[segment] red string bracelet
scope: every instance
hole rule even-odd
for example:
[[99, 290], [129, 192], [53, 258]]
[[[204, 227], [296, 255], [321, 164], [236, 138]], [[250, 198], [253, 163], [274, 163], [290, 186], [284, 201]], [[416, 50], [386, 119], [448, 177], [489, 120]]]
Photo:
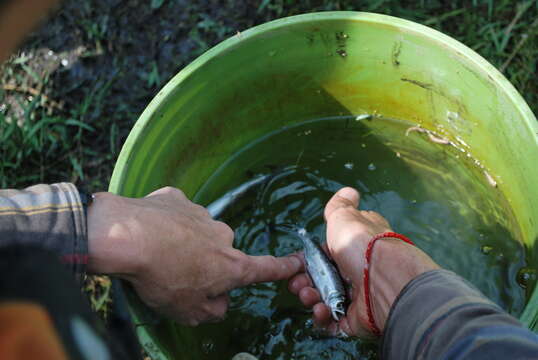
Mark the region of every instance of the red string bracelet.
[[381, 336], [381, 332], [375, 323], [372, 308], [370, 297], [369, 280], [369, 272], [371, 257], [373, 251], [373, 247], [376, 241], [382, 238], [396, 238], [414, 246], [415, 245], [410, 239], [403, 235], [393, 232], [386, 232], [377, 235], [372, 238], [369, 242], [367, 248], [365, 252], [365, 259], [366, 261], [364, 269], [363, 279], [363, 283], [365, 295], [365, 300], [367, 312], [368, 319], [368, 323], [373, 334], [377, 336]]

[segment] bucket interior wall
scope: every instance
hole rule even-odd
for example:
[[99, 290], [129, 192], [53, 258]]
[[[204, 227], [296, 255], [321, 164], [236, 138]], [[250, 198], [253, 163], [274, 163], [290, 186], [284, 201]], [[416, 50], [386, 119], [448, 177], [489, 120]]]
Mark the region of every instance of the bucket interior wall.
[[[503, 195], [514, 216], [510, 224], [513, 235], [527, 246], [531, 263], [538, 261], [533, 245], [538, 237], [538, 125], [528, 106], [508, 81], [486, 61], [462, 44], [436, 31], [411, 22], [386, 16], [366, 13], [338, 12], [303, 15], [275, 21], [249, 30], [235, 36], [207, 52], [173, 78], [155, 98], [137, 122], [125, 144], [113, 174], [110, 191], [137, 198], [167, 184], [179, 187], [191, 198], [217, 168], [242, 147], [269, 132], [303, 121], [334, 116], [372, 114], [410, 121], [437, 132], [467, 149], [495, 179], [497, 187], [491, 189]], [[136, 320], [144, 309], [135, 298], [131, 298], [131, 309]], [[536, 306], [523, 314], [531, 321], [538, 310]], [[151, 334], [142, 329], [143, 340], [154, 341]], [[163, 357], [166, 351], [162, 348], [158, 351]]]

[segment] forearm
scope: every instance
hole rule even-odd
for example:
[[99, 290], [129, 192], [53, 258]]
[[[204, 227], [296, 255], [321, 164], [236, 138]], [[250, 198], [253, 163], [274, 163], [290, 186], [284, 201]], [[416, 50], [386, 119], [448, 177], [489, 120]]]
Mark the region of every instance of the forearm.
[[0, 190], [0, 246], [19, 245], [38, 246], [53, 252], [59, 256], [61, 261], [69, 265], [73, 271], [80, 273], [84, 271], [88, 255], [87, 233], [85, 216], [78, 191], [73, 184], [64, 183], [49, 185], [37, 185], [21, 190]]
[[538, 353], [538, 337], [523, 327], [519, 322], [483, 296], [478, 290], [454, 273], [444, 270], [434, 270], [423, 274], [411, 281], [402, 291], [394, 303], [387, 321], [382, 347], [382, 359], [482, 359], [531, 358]]
[[145, 209], [138, 206], [139, 200], [126, 198], [105, 192], [94, 194], [94, 200], [87, 213], [88, 235], [88, 249], [89, 255], [87, 267], [88, 272], [115, 275], [128, 280], [133, 274], [137, 273], [146, 261], [140, 237], [132, 236], [142, 231], [144, 220], [149, 213]]

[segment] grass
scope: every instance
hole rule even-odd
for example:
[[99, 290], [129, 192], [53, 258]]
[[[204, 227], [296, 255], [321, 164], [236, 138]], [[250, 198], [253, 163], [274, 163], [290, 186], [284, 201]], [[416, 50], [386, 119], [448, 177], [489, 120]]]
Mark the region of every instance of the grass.
[[[213, 0], [199, 1], [177, 0], [84, 1], [66, 0], [59, 11], [31, 36], [16, 54], [0, 68], [0, 186], [18, 188], [41, 182], [70, 181], [91, 191], [106, 190], [115, 160], [130, 129], [143, 109], [162, 86], [182, 68], [209, 48], [228, 37], [255, 25], [281, 17], [315, 11], [338, 10], [370, 11], [401, 17], [433, 27], [459, 40], [479, 53], [504, 73], [524, 97], [534, 112], [538, 114], [538, 1], [483, 0], [461, 1], [424, 0], [414, 1], [364, 0], [359, 1], [343, 0]], [[110, 284], [98, 277], [87, 284], [95, 308], [105, 312]]]
[[280, 17], [313, 11], [338, 10], [354, 10], [378, 12], [413, 20], [435, 28], [452, 36], [474, 49], [502, 71], [526, 99], [534, 112], [538, 112], [538, 86], [536, 80], [538, 62], [538, 1], [481, 0], [444, 2], [427, 0], [415, 1], [365, 0], [361, 1], [270, 0], [250, 1], [217, 0], [192, 2], [183, 0], [121, 1], [104, 1], [78, 2], [69, 0], [41, 29], [32, 35], [18, 53], [2, 66], [0, 73], [0, 133], [2, 161], [0, 165], [1, 187], [22, 187], [39, 182], [71, 181], [92, 191], [106, 189], [116, 157], [125, 138], [139, 114], [164, 83], [187, 64], [210, 47], [241, 30]]

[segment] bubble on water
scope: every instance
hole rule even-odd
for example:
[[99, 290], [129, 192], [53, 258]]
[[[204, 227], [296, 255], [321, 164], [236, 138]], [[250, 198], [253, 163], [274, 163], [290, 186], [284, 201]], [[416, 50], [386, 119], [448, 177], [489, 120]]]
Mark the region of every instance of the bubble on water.
[[258, 360], [258, 358], [251, 354], [246, 352], [242, 352], [235, 355], [234, 356], [231, 360]]
[[519, 285], [524, 289], [526, 289], [526, 288], [537, 280], [537, 270], [533, 268], [525, 267], [524, 267], [519, 270], [517, 275], [517, 279], [516, 279]]
[[344, 164], [344, 167], [349, 170], [353, 170], [354, 166], [354, 163], [350, 162], [348, 162]]
[[493, 249], [493, 247], [488, 245], [485, 245], [481, 246], [481, 252], [486, 255], [490, 254]]
[[214, 349], [215, 345], [213, 341], [209, 339], [207, 339], [202, 342], [202, 350], [205, 354], [209, 354]]
[[376, 170], [376, 166], [372, 163], [371, 162], [368, 166], [368, 170], [372, 171]]

